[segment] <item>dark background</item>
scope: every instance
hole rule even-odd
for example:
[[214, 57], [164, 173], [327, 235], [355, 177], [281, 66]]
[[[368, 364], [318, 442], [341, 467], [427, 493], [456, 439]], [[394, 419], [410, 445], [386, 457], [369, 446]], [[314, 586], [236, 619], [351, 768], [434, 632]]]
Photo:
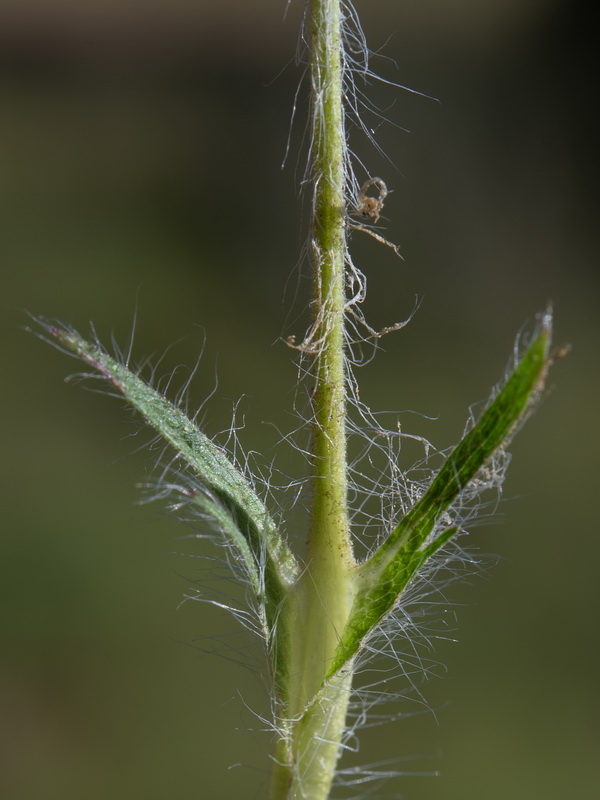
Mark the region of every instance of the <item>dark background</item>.
[[[296, 187], [304, 167], [302, 109], [296, 117], [286, 169], [281, 171], [295, 91], [302, 71], [293, 65], [301, 3], [293, 2], [284, 21], [285, 0], [154, 1], [4, 0], [0, 13], [0, 266], [2, 274], [3, 532], [0, 541], [2, 640], [0, 652], [0, 794], [9, 799], [265, 798], [270, 738], [248, 708], [267, 714], [259, 648], [223, 613], [197, 603], [178, 605], [192, 582], [209, 580], [204, 563], [171, 552], [204, 552], [158, 505], [134, 505], [157, 454], [138, 449], [146, 440], [119, 403], [62, 382], [79, 366], [25, 332], [22, 309], [59, 318], [85, 332], [93, 319], [101, 338], [127, 347], [137, 306], [134, 361], [150, 355], [160, 377], [204, 355], [188, 394], [191, 408], [207, 400], [202, 419], [211, 435], [229, 426], [232, 406], [241, 396], [242, 444], [271, 456], [277, 432], [291, 429], [296, 370], [280, 336], [302, 335], [307, 283], [296, 270], [308, 217]], [[435, 650], [439, 675], [422, 688], [434, 710], [363, 733], [359, 764], [400, 757], [407, 772], [441, 772], [441, 777], [399, 777], [384, 789], [412, 800], [595, 797], [600, 726], [597, 685], [599, 544], [596, 508], [598, 436], [598, 226], [597, 43], [587, 4], [557, 0], [421, 0], [414, 2], [357, 1], [371, 48], [387, 57], [373, 61], [375, 71], [441, 102], [375, 83], [369, 91], [389, 122], [365, 116], [390, 160], [384, 159], [354, 130], [350, 142], [372, 174], [381, 175], [392, 190], [385, 207], [387, 235], [402, 246], [405, 262], [363, 235], [353, 235], [353, 256], [369, 277], [368, 319], [377, 327], [406, 317], [420, 297], [420, 309], [409, 327], [385, 341], [385, 352], [359, 374], [363, 398], [376, 409], [416, 409], [439, 419], [404, 418], [404, 426], [445, 448], [460, 436], [469, 405], [485, 398], [508, 362], [516, 331], [551, 299], [556, 309], [557, 344], [572, 343], [573, 353], [553, 369], [549, 396], [518, 438], [499, 516], [493, 524], [474, 529], [469, 544], [497, 566], [448, 591], [459, 621]], [[279, 466], [297, 477], [302, 467], [285, 449]], [[224, 658], [204, 653], [223, 648]]]

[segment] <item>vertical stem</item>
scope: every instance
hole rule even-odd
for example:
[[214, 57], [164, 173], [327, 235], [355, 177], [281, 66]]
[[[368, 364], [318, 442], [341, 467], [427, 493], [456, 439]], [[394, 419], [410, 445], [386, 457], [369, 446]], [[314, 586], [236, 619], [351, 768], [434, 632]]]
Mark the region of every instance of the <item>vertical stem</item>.
[[314, 188], [314, 209], [311, 234], [312, 239], [314, 330], [316, 349], [313, 366], [313, 426], [312, 453], [314, 460], [312, 512], [308, 543], [307, 616], [315, 638], [305, 649], [305, 702], [310, 702], [321, 684], [346, 622], [349, 610], [349, 569], [354, 564], [349, 535], [347, 503], [346, 392], [344, 348], [345, 279], [346, 234], [345, 227], [345, 172], [346, 150], [343, 103], [343, 58], [340, 0], [311, 0], [312, 115], [313, 123], [312, 151]]
[[314, 461], [312, 507], [307, 555], [307, 569], [295, 587], [287, 609], [285, 626], [290, 632], [289, 667], [281, 704], [283, 732], [277, 749], [271, 787], [271, 800], [327, 800], [344, 730], [352, 677], [351, 667], [326, 682], [325, 678], [347, 621], [353, 598], [353, 556], [349, 533], [347, 502], [346, 391], [344, 336], [346, 235], [345, 228], [345, 168], [347, 156], [344, 125], [342, 21], [340, 0], [310, 0], [312, 95], [312, 165], [314, 185], [314, 210], [311, 228], [313, 280], [313, 325], [309, 339], [315, 347], [313, 366], [313, 428], [311, 449]]
[[343, 80], [340, 0], [312, 0], [312, 67], [313, 167], [315, 186], [314, 211], [312, 223], [312, 248], [314, 287], [315, 339], [319, 344], [314, 363], [314, 396], [313, 403], [314, 423], [312, 451], [315, 459], [315, 477], [313, 489], [313, 511], [308, 559], [338, 562], [351, 559], [347, 514], [346, 395], [344, 352], [345, 261], [346, 248], [344, 187], [346, 151], [342, 98]]

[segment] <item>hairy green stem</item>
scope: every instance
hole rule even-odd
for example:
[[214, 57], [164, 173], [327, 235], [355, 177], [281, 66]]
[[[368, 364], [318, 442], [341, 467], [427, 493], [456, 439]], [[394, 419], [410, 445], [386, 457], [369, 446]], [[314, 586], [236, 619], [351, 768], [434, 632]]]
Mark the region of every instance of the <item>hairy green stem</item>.
[[291, 633], [290, 674], [282, 705], [285, 733], [279, 744], [271, 789], [271, 800], [325, 800], [329, 794], [344, 728], [352, 676], [352, 668], [325, 681], [352, 607], [355, 564], [350, 541], [347, 504], [346, 387], [344, 339], [346, 230], [345, 225], [345, 177], [346, 145], [344, 128], [342, 23], [340, 0], [311, 0], [312, 149], [311, 153], [314, 185], [314, 211], [311, 228], [313, 279], [313, 324], [307, 343], [313, 362], [313, 428], [311, 452], [313, 457], [312, 506], [307, 553], [307, 568], [290, 601], [288, 623]]
[[346, 409], [346, 394], [344, 350], [345, 262], [346, 247], [344, 175], [345, 147], [344, 120], [342, 102], [342, 56], [339, 0], [313, 0], [312, 38], [313, 42], [312, 64], [313, 84], [312, 108], [314, 121], [313, 144], [313, 162], [315, 186], [314, 214], [312, 224], [312, 246], [314, 289], [315, 339], [313, 405], [314, 422], [312, 451], [315, 459], [315, 478], [313, 490], [313, 514], [309, 547], [309, 560], [333, 561], [337, 567], [341, 560], [351, 560], [347, 515]]

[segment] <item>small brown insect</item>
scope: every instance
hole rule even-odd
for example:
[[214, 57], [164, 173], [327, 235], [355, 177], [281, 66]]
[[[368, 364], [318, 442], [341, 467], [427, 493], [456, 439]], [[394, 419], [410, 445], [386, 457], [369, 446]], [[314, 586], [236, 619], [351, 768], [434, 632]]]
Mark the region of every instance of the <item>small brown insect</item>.
[[[377, 223], [379, 221], [386, 197], [389, 192], [385, 183], [380, 177], [372, 177], [365, 182], [358, 193], [356, 204], [351, 214], [373, 223]], [[367, 234], [381, 243], [389, 247], [403, 260], [398, 247], [389, 241], [371, 228], [369, 224], [364, 225], [359, 222], [354, 223], [349, 221], [348, 225], [350, 229], [361, 231]], [[377, 194], [373, 196], [367, 194], [372, 187], [376, 188]]]
[[[386, 184], [380, 177], [374, 177], [368, 179], [363, 185], [358, 193], [354, 214], [362, 218], [371, 220], [376, 224], [380, 217], [388, 191]], [[374, 196], [366, 194], [372, 187], [376, 187], [378, 194]]]

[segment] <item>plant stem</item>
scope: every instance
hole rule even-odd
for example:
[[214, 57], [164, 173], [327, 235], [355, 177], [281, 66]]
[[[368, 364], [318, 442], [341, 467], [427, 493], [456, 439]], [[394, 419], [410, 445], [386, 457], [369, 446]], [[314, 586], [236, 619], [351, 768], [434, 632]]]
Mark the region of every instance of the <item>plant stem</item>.
[[354, 561], [349, 533], [347, 498], [346, 393], [344, 338], [346, 233], [345, 224], [345, 180], [346, 146], [344, 126], [342, 26], [340, 0], [311, 0], [312, 149], [311, 154], [314, 185], [314, 210], [311, 228], [313, 280], [313, 324], [309, 338], [313, 360], [313, 427], [311, 451], [313, 458], [312, 505], [306, 569], [291, 598], [288, 623], [291, 634], [289, 681], [282, 701], [285, 733], [279, 743], [271, 788], [271, 800], [327, 800], [340, 750], [352, 678], [352, 666], [325, 682], [325, 678], [349, 616], [354, 594]]
[[346, 248], [344, 172], [346, 149], [342, 100], [342, 55], [339, 0], [312, 0], [312, 60], [313, 164], [315, 187], [314, 214], [312, 222], [312, 245], [316, 352], [313, 365], [314, 379], [313, 409], [314, 419], [312, 452], [315, 458], [315, 478], [313, 490], [313, 514], [309, 547], [309, 561], [327, 560], [336, 563], [352, 560], [347, 513], [346, 410], [346, 391], [344, 349], [345, 265]]

